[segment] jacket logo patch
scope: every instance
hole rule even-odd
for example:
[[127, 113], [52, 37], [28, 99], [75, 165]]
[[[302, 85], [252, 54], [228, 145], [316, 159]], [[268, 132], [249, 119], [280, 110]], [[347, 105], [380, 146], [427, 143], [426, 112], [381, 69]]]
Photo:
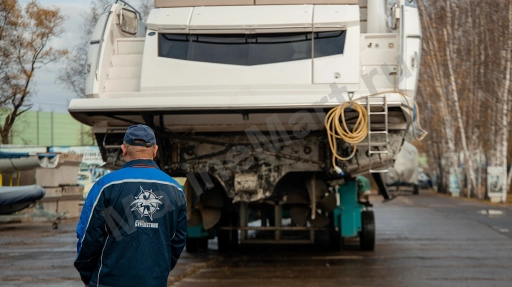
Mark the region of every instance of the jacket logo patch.
[[152, 223], [146, 222], [142, 220], [136, 220], [135, 223], [135, 227], [153, 228], [158, 228], [158, 223]]
[[137, 210], [142, 217], [146, 216], [153, 220], [152, 215], [159, 209], [159, 205], [163, 203], [159, 200], [164, 196], [157, 197], [151, 190], [145, 190], [140, 186], [141, 191], [138, 196], [135, 197], [135, 201], [132, 202], [130, 206], [133, 206], [131, 210]]

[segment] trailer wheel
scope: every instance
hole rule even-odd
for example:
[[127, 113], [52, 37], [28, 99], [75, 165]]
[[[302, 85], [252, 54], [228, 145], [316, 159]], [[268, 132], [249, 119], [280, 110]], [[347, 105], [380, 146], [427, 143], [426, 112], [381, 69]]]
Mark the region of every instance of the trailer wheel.
[[329, 230], [318, 230], [316, 231], [315, 232], [314, 245], [320, 249], [322, 249], [327, 251], [332, 247], [330, 246], [331, 242], [330, 234]]
[[373, 251], [375, 246], [375, 226], [374, 215], [373, 211], [362, 211], [361, 215], [362, 221], [362, 230], [360, 236], [360, 246], [361, 250], [368, 251]]
[[418, 184], [414, 184], [413, 186], [413, 190], [412, 194], [414, 195], [418, 195], [419, 193], [419, 186]]
[[331, 233], [331, 237], [330, 246], [333, 251], [342, 251], [344, 246], [344, 237], [341, 236], [340, 231], [333, 230]]
[[207, 250], [208, 246], [208, 238], [187, 238], [186, 243], [186, 251], [189, 253], [196, 253], [200, 251], [201, 250]]
[[[219, 229], [217, 234], [218, 244], [218, 248], [219, 252], [227, 252], [232, 251], [236, 249], [238, 245], [238, 230], [225, 230]], [[225, 212], [221, 218], [220, 222], [220, 226], [227, 226], [232, 227], [237, 226], [237, 212]]]
[[195, 253], [199, 251], [198, 245], [196, 241], [197, 238], [187, 238], [186, 243], [186, 251], [189, 253]]

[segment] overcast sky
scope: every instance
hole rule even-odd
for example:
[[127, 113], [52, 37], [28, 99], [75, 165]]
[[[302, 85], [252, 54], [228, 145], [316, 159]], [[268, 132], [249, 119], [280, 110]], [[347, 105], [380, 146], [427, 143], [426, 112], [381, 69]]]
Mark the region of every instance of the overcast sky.
[[[70, 99], [74, 98], [74, 94], [55, 82], [60, 70], [64, 65], [64, 61], [62, 59], [60, 62], [50, 64], [36, 71], [35, 78], [35, 83], [36, 93], [32, 98], [33, 106], [33, 110], [61, 112], [67, 112], [67, 107]], [[38, 0], [39, 3], [46, 7], [51, 6], [55, 6], [60, 8], [62, 13], [68, 17], [65, 26], [65, 33], [59, 38], [55, 39], [52, 43], [52, 47], [61, 49], [65, 48], [70, 49], [76, 44], [79, 36], [79, 28], [83, 20], [81, 14], [89, 7], [91, 0]], [[30, 0], [18, 0], [23, 6]]]

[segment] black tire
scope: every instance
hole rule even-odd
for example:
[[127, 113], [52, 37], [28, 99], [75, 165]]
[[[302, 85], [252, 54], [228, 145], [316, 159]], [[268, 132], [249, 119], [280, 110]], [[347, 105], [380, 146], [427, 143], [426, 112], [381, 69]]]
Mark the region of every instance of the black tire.
[[341, 251], [343, 250], [344, 242], [344, 238], [341, 236], [340, 231], [333, 230], [331, 233], [331, 238], [330, 244], [331, 250], [336, 251]]
[[199, 245], [199, 250], [202, 251], [206, 251], [204, 252], [208, 251], [208, 240], [210, 239], [206, 238], [199, 238], [198, 247]]
[[[329, 246], [330, 244], [330, 249], [334, 251], [339, 251], [343, 250], [344, 243], [344, 239], [341, 235], [341, 229], [340, 231], [341, 226], [337, 227], [334, 224], [336, 221], [334, 217], [334, 213], [330, 218], [331, 224], [330, 235], [330, 239]], [[341, 222], [341, 217], [340, 217], [338, 222]]]
[[187, 238], [186, 243], [186, 251], [189, 253], [196, 253], [199, 251], [199, 247], [197, 243], [197, 238]]
[[331, 233], [327, 230], [318, 230], [316, 231], [315, 232], [315, 240], [314, 245], [319, 249], [327, 251], [331, 249]]
[[375, 247], [375, 226], [374, 215], [373, 211], [362, 211], [361, 215], [362, 223], [362, 230], [360, 236], [360, 246], [361, 250], [366, 251], [373, 251]]
[[[218, 252], [228, 252], [236, 250], [238, 243], [238, 230], [223, 230], [219, 229], [217, 233], [218, 245]], [[237, 226], [237, 212], [226, 212], [222, 215], [219, 226], [224, 227], [230, 226], [229, 227]]]
[[186, 251], [189, 253], [196, 253], [202, 250], [205, 250], [205, 252], [208, 248], [208, 238], [187, 238], [186, 245]]
[[419, 186], [418, 184], [414, 184], [413, 186], [413, 190], [412, 194], [414, 195], [418, 195], [419, 193]]

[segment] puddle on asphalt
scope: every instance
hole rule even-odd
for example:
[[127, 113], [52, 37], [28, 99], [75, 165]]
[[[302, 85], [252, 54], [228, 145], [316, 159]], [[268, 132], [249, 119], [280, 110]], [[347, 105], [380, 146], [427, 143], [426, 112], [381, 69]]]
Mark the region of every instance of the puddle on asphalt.
[[496, 217], [501, 216], [505, 213], [501, 210], [497, 210], [489, 209], [488, 210], [484, 209], [482, 210], [477, 211], [477, 213], [484, 215], [488, 215], [490, 217]]

